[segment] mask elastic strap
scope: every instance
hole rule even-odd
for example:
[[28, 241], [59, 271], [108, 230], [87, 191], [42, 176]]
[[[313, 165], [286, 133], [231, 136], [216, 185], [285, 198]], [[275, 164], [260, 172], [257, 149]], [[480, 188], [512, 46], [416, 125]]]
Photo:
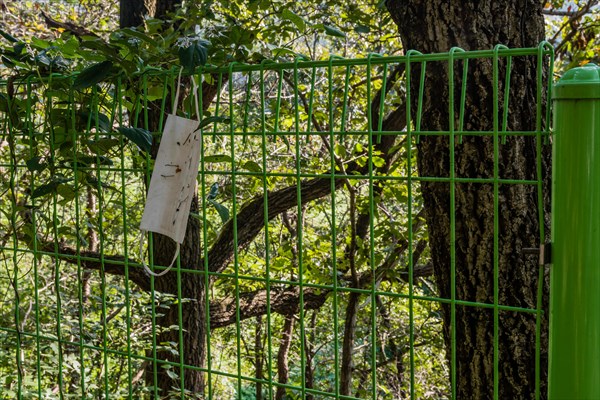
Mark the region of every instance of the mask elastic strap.
[[195, 102], [195, 109], [197, 118], [200, 123], [201, 121], [201, 116], [199, 108], [198, 89], [198, 83], [197, 85], [195, 78], [194, 80], [194, 76], [191, 76], [192, 83]]
[[[180, 92], [181, 84], [181, 78], [183, 70], [182, 66], [178, 75], [177, 86], [175, 98], [173, 104], [172, 115], [176, 115], [178, 107], [179, 101]], [[201, 116], [199, 108], [198, 90], [198, 86], [193, 76], [190, 77], [193, 87], [193, 92], [195, 103], [195, 108], [196, 114], [198, 121], [201, 121]]]
[[181, 82], [181, 78], [183, 70], [183, 67], [181, 67], [178, 75], [177, 86], [175, 97], [173, 104], [173, 108], [171, 114], [176, 115], [178, 107], [180, 92]]
[[145, 261], [143, 250], [144, 238], [147, 233], [147, 231], [142, 230], [141, 233], [142, 235], [140, 240], [139, 253], [142, 265], [147, 273], [155, 277], [159, 277], [164, 275], [170, 271], [174, 265], [180, 252], [180, 243], [176, 242], [176, 250], [173, 258], [169, 266], [163, 271], [159, 273], [153, 272], [148, 266]]

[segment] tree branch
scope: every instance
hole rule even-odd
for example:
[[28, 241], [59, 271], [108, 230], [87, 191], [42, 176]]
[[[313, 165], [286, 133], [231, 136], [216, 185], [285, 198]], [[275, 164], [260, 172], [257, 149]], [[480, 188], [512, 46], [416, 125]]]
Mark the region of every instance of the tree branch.
[[45, 252], [55, 254], [47, 254], [51, 257], [54, 256], [63, 261], [73, 264], [79, 264], [84, 269], [102, 271], [107, 274], [125, 276], [125, 264], [129, 264], [128, 275], [129, 279], [137, 285], [143, 290], [150, 291], [150, 278], [141, 267], [137, 265], [139, 262], [129, 258], [127, 259], [121, 255], [103, 255], [97, 252], [73, 249], [62, 243], [55, 244], [54, 242], [38, 242], [38, 248]]
[[[271, 288], [270, 293], [270, 311], [284, 315], [289, 315], [296, 314], [299, 310], [300, 287], [295, 285], [284, 289], [280, 288]], [[210, 307], [210, 325], [211, 329], [221, 328], [237, 322], [236, 303], [236, 297], [231, 297], [211, 302]], [[267, 290], [258, 290], [250, 292], [240, 293], [239, 299], [240, 305], [239, 311], [240, 315], [240, 321], [262, 315], [267, 313]], [[318, 309], [323, 305], [330, 291], [324, 290], [316, 291], [311, 288], [303, 288], [304, 310]]]
[[41, 15], [44, 19], [48, 27], [60, 29], [70, 32], [74, 35], [80, 38], [82, 36], [90, 36], [99, 37], [96, 34], [82, 27], [69, 22], [62, 22], [54, 20], [43, 11], [40, 11]]
[[[288, 209], [297, 205], [299, 200], [302, 206], [309, 202], [323, 197], [331, 193], [331, 178], [316, 178], [300, 183], [300, 199], [297, 198], [297, 189], [295, 185], [273, 192], [269, 192], [265, 195], [257, 198], [244, 205], [240, 212], [225, 224], [208, 254], [209, 268], [210, 272], [221, 272], [232, 259], [235, 245], [239, 249], [245, 248], [258, 234], [262, 229], [265, 223], [264, 204], [265, 198], [268, 203], [268, 212], [267, 219], [271, 220]], [[234, 224], [237, 224], [237, 243], [234, 243]], [[342, 185], [343, 180], [335, 180], [335, 189]]]
[[[291, 347], [293, 332], [295, 317], [292, 313], [288, 315], [286, 315], [284, 325], [282, 329], [281, 338], [277, 358], [277, 367], [278, 383], [285, 385], [288, 383], [289, 375], [288, 355]], [[278, 386], [276, 391], [275, 400], [283, 400], [285, 396], [286, 391], [284, 386]]]
[[600, 2], [597, 0], [590, 0], [589, 2], [582, 6], [578, 9], [574, 11], [568, 10], [546, 9], [542, 9], [542, 14], [552, 16], [565, 16], [573, 18], [579, 18], [593, 11], [591, 9]]
[[[573, 12], [569, 12], [569, 19], [563, 23], [557, 32], [553, 36], [550, 40], [550, 42], [554, 42], [558, 37], [565, 27], [570, 26], [576, 21], [591, 11], [592, 8], [597, 5], [600, 1], [598, 0], [589, 0], [585, 5], [581, 6], [578, 10]], [[563, 46], [578, 32], [576, 29], [572, 29], [562, 41], [556, 47], [555, 45], [557, 54]]]

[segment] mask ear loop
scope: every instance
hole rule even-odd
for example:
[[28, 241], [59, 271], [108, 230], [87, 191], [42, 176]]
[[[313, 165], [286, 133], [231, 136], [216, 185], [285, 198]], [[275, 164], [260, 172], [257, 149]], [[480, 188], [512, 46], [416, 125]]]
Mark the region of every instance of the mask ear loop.
[[159, 273], [153, 272], [146, 263], [143, 252], [143, 244], [145, 235], [149, 232], [142, 230], [142, 236], [140, 240], [140, 249], [139, 254], [144, 270], [150, 275], [155, 277], [159, 277], [165, 275], [171, 270], [175, 263], [180, 252], [180, 243], [176, 242], [176, 250], [173, 258], [169, 266], [163, 271]]
[[[152, 271], [146, 263], [143, 252], [144, 237], [148, 232], [144, 230], [141, 230], [141, 234], [139, 250], [139, 256], [141, 260], [142, 265], [145, 271], [150, 275], [155, 277], [159, 277], [165, 275], [171, 270], [175, 263], [180, 252], [180, 243], [176, 241], [176, 250], [173, 258], [169, 266], [165, 270], [160, 273], [156, 273]], [[181, 77], [183, 70], [182, 66], [178, 75], [177, 88], [172, 110], [172, 114], [176, 115], [179, 99], [181, 83]], [[196, 101], [196, 111], [199, 119], [198, 106], [198, 100], [196, 90], [197, 86], [192, 76], [192, 80], [194, 84], [194, 93]]]

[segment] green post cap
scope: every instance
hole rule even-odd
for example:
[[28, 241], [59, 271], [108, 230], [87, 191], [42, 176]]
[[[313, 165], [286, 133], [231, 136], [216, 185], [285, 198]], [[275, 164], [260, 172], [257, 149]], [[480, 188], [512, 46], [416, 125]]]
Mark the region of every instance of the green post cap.
[[562, 99], [600, 99], [600, 67], [593, 63], [589, 63], [583, 66], [571, 69], [565, 73], [554, 87], [553, 96], [553, 100]]

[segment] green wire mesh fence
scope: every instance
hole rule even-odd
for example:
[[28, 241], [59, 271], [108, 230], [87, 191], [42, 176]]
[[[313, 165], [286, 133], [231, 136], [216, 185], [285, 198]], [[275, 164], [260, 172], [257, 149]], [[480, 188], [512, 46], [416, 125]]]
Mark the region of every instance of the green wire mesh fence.
[[[178, 71], [148, 70], [138, 75], [85, 85], [72, 76], [28, 76], [0, 82], [1, 173], [0, 372], [2, 398], [119, 398], [302, 399], [457, 398], [460, 375], [460, 328], [456, 326], [462, 308], [491, 310], [491, 392], [500, 399], [502, 311], [526, 315], [533, 325], [535, 392], [540, 395], [541, 354], [544, 350], [542, 269], [531, 269], [534, 297], [524, 304], [503, 304], [500, 265], [503, 186], [530, 187], [539, 226], [536, 242], [544, 242], [543, 150], [548, 142], [549, 107], [545, 106], [552, 74], [552, 52], [545, 43], [538, 48], [478, 51], [425, 55], [413, 51], [402, 57], [332, 58], [325, 61], [264, 62], [257, 65], [232, 64], [226, 68], [205, 68], [192, 76], [199, 85], [202, 138], [197, 198], [193, 203], [185, 241], [174, 269], [158, 278], [145, 274], [137, 252], [142, 243], [139, 226], [157, 142], [175, 92]], [[489, 186], [493, 197], [492, 295], [488, 300], [465, 298], [456, 293], [457, 260], [456, 231], [464, 228], [456, 215], [456, 188], [461, 184]], [[445, 186], [450, 214], [447, 222], [450, 287], [442, 291], [434, 275], [436, 260], [427, 228], [423, 184]], [[533, 146], [533, 177], [500, 176], [501, 149], [519, 138]], [[493, 149], [492, 176], [464, 176], [457, 166], [464, 142], [483, 140]], [[418, 174], [419, 152], [432, 137], [446, 140], [448, 175]], [[152, 234], [146, 241], [149, 267], [159, 273], [169, 264], [174, 247], [169, 241]], [[428, 111], [436, 101], [446, 103], [446, 128], [430, 129]], [[476, 99], [493, 112], [485, 129], [472, 125]], [[528, 127], [518, 127], [509, 109], [519, 105], [534, 110]], [[195, 110], [189, 84], [178, 113], [194, 118]], [[534, 98], [519, 98], [519, 85], [531, 85]], [[430, 88], [436, 82], [447, 97], [433, 100]], [[530, 83], [513, 79], [513, 70], [524, 71]], [[472, 71], [488, 70], [488, 87]], [[480, 95], [471, 89], [469, 79], [479, 80]], [[447, 330], [443, 329], [444, 312], [448, 315]]]

